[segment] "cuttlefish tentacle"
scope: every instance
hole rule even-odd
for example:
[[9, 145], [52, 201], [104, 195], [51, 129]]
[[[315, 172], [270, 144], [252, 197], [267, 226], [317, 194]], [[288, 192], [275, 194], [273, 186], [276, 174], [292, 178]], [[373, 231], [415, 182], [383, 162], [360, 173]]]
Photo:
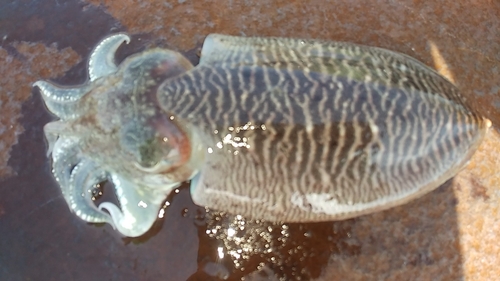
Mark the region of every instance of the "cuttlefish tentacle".
[[132, 182], [123, 177], [116, 174], [111, 174], [111, 180], [115, 186], [116, 194], [122, 209], [110, 202], [104, 202], [99, 205], [99, 209], [108, 211], [113, 221], [114, 226], [124, 235], [131, 237], [135, 237], [143, 234], [149, 230], [158, 217], [158, 211], [163, 203], [164, 197], [170, 192], [162, 192], [162, 195], [157, 194], [159, 191], [152, 190], [149, 192], [144, 192], [144, 187], [139, 187], [137, 183]]
[[90, 57], [88, 66], [89, 70], [89, 78], [91, 82], [97, 79], [108, 75], [117, 72], [117, 67], [114, 61], [115, 52], [123, 42], [130, 43], [130, 37], [125, 34], [121, 33], [113, 36], [108, 37], [98, 44], [97, 46], [93, 51]]
[[47, 153], [47, 157], [50, 157], [57, 142], [60, 138], [61, 133], [65, 131], [67, 128], [66, 123], [65, 123], [61, 121], [56, 121], [48, 123], [44, 126], [44, 132], [48, 145]]
[[65, 138], [60, 138], [55, 141], [53, 146], [52, 155], [53, 163], [53, 167], [52, 171], [56, 179], [62, 188], [62, 192], [64, 197], [69, 204], [68, 188], [73, 168], [81, 161], [78, 139], [74, 137], [69, 137]]
[[93, 161], [84, 158], [78, 165], [76, 165], [72, 171], [69, 184], [68, 197], [70, 209], [75, 212], [78, 217], [85, 221], [95, 223], [108, 223], [113, 225], [111, 217], [106, 213], [97, 208], [92, 200], [92, 189], [96, 187], [96, 185], [106, 180], [107, 180], [107, 173], [95, 165]]
[[99, 210], [93, 202], [92, 197], [93, 197], [92, 190], [97, 184], [107, 180], [107, 173], [103, 170], [98, 168], [92, 160], [82, 159], [80, 152], [80, 143], [78, 137], [60, 137], [54, 142], [52, 150], [53, 167], [52, 171], [56, 180], [57, 180], [61, 187], [62, 194], [71, 210], [77, 214], [80, 218], [86, 221], [96, 223], [109, 223], [113, 225], [112, 221], [109, 215]]
[[[33, 86], [40, 88], [44, 101], [48, 109], [55, 115], [63, 120], [69, 120], [77, 118], [81, 115], [81, 111], [78, 105], [79, 100], [91, 90], [91, 85], [87, 84], [76, 87], [69, 88], [63, 87], [44, 81], [36, 81]], [[114, 61], [114, 55], [119, 46], [124, 42], [128, 43], [131, 39], [125, 34], [120, 34], [106, 38], [93, 51], [90, 58], [88, 67], [90, 83], [91, 82], [101, 77], [117, 72], [117, 67]]]
[[54, 114], [62, 120], [70, 120], [75, 119], [82, 114], [82, 110], [79, 106], [79, 101], [90, 89], [90, 85], [84, 85], [71, 88], [63, 87], [44, 81], [37, 81], [32, 85], [39, 88], [45, 103], [50, 112]]

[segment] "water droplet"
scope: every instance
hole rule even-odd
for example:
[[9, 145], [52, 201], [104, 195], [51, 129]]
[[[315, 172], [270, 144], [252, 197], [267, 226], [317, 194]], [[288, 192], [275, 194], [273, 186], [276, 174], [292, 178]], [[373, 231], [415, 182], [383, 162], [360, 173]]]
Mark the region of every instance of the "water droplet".
[[184, 208], [181, 213], [181, 214], [183, 217], [187, 217], [188, 215], [188, 208]]

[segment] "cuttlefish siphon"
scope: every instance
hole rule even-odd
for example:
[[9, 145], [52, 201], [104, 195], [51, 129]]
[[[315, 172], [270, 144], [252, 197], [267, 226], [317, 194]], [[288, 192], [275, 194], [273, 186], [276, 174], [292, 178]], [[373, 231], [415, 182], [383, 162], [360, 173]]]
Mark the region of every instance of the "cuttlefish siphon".
[[[190, 191], [195, 204], [247, 217], [279, 222], [310, 222], [347, 219], [401, 205], [434, 189], [455, 175], [467, 162], [479, 145], [491, 123], [474, 111], [451, 82], [420, 62], [408, 56], [383, 49], [339, 42], [277, 38], [249, 38], [212, 34], [204, 40], [199, 64], [194, 66], [178, 52], [156, 48], [132, 55], [116, 66], [114, 55], [119, 46], [131, 38], [120, 32], [106, 38], [95, 47], [88, 62], [89, 82], [71, 89], [40, 80], [34, 84], [40, 90], [48, 110], [59, 118], [44, 127], [53, 164], [53, 173], [71, 210], [87, 222], [112, 224], [123, 236], [141, 236], [152, 226], [168, 194], [183, 182], [191, 180]], [[94, 205], [92, 189], [105, 180], [113, 182], [119, 206], [109, 202]]]

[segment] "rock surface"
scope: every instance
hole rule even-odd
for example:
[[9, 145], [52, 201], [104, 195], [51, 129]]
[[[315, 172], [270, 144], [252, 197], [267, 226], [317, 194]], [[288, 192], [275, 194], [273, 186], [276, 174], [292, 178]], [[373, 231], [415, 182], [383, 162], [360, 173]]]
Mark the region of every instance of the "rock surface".
[[170, 197], [163, 217], [149, 234], [139, 239], [122, 239], [113, 229], [86, 224], [70, 213], [50, 172], [42, 128], [52, 118], [45, 110], [38, 93], [31, 90], [31, 84], [38, 79], [51, 79], [65, 85], [74, 85], [86, 81], [85, 64], [90, 50], [104, 36], [121, 30], [133, 34], [133, 42], [119, 51], [119, 59], [146, 48], [157, 46], [179, 50], [195, 62], [197, 50], [208, 33], [216, 33], [250, 36], [279, 36], [336, 40], [382, 47], [408, 54], [435, 68], [457, 84], [473, 105], [492, 121], [497, 129], [500, 124], [500, 1], [425, 1], [413, 0], [391, 1], [326, 0], [292, 1], [138, 0], [98, 0], [64, 1], [20, 0], [0, 5], [0, 59], [0, 191], [0, 280], [408, 280], [496, 280], [500, 274], [500, 210], [500, 135], [494, 127], [466, 168], [454, 178], [435, 191], [409, 204], [386, 211], [341, 222], [275, 225], [206, 210], [191, 203], [186, 185]]

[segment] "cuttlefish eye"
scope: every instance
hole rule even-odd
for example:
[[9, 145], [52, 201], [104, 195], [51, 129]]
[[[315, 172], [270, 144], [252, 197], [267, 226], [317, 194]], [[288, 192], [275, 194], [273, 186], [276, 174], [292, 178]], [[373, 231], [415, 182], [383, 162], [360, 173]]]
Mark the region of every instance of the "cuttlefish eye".
[[182, 165], [189, 159], [190, 153], [190, 147], [189, 140], [185, 134], [178, 125], [173, 121], [173, 117], [167, 118], [164, 116], [157, 116], [150, 119], [148, 123], [153, 132], [153, 136], [142, 141], [138, 147], [138, 157], [136, 165], [140, 170], [151, 173], [160, 173], [167, 172], [174, 168]]
[[[152, 168], [156, 166], [162, 162], [167, 162], [166, 164], [170, 163], [174, 163], [179, 159], [176, 159], [178, 155], [169, 143], [168, 138], [157, 135], [152, 138], [145, 140], [144, 143], [139, 146], [139, 156], [138, 163], [141, 167], [148, 168]], [[163, 156], [167, 156], [166, 158]]]

